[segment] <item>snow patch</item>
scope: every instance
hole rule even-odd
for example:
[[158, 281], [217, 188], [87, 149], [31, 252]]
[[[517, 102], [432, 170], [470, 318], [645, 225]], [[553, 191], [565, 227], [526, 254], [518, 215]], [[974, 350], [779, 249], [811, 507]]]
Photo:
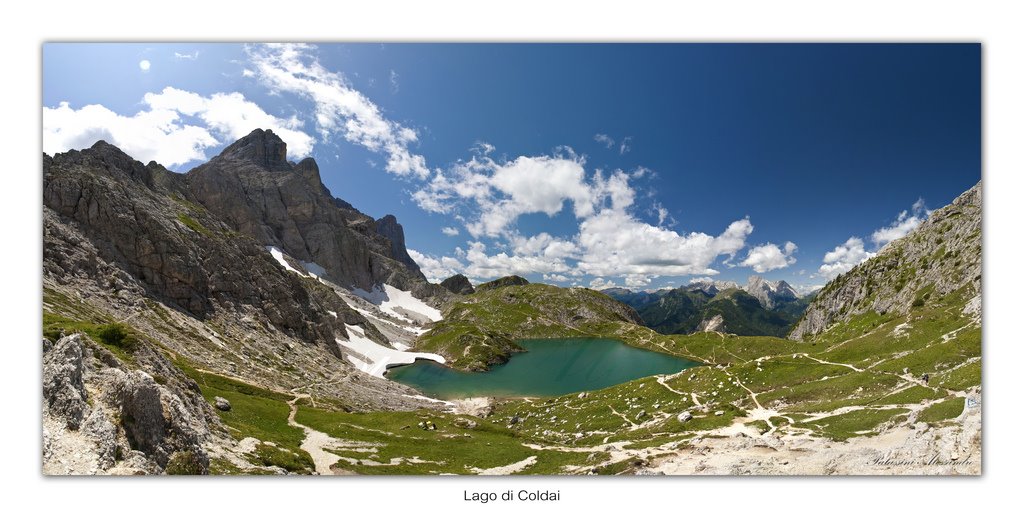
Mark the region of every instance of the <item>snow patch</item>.
[[313, 277], [319, 279], [326, 275], [326, 270], [315, 262], [306, 262], [300, 261], [301, 264], [306, 271]]
[[404, 291], [386, 284], [374, 287], [372, 292], [368, 292], [359, 288], [353, 288], [353, 293], [379, 307], [383, 312], [407, 321], [412, 317], [420, 316], [431, 322], [437, 322], [443, 318], [439, 310], [430, 306], [421, 300], [413, 296], [410, 291]]
[[295, 273], [301, 276], [306, 277], [307, 275], [291, 266], [284, 257], [284, 254], [281, 250], [274, 246], [266, 246], [267, 251], [271, 254], [273, 258], [287, 270]]
[[349, 335], [349, 340], [335, 339], [338, 344], [358, 354], [361, 358], [346, 354], [347, 359], [360, 370], [376, 377], [383, 378], [388, 367], [409, 364], [419, 359], [428, 359], [444, 364], [445, 360], [442, 356], [430, 353], [417, 353], [394, 349], [378, 344], [367, 338], [362, 328], [345, 323], [346, 330]]

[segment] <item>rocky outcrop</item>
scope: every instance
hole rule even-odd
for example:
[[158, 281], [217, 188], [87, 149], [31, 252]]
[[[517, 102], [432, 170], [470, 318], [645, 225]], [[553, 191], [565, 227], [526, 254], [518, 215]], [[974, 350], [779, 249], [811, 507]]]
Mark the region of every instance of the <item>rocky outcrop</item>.
[[398, 222], [395, 216], [388, 214], [375, 222], [375, 228], [376, 232], [390, 241], [391, 247], [391, 256], [411, 269], [415, 271], [419, 272], [419, 267], [409, 255], [406, 248], [405, 243], [404, 229]]
[[511, 286], [521, 286], [530, 284], [528, 280], [522, 277], [515, 275], [503, 277], [484, 283], [477, 286], [476, 291], [486, 291]]
[[88, 409], [87, 396], [83, 376], [83, 348], [80, 335], [76, 334], [62, 338], [46, 350], [43, 357], [43, 391], [44, 411], [63, 422], [69, 428], [74, 430], [79, 428]]
[[971, 300], [981, 293], [981, 186], [980, 182], [948, 205], [935, 211], [917, 228], [904, 237], [888, 244], [874, 257], [832, 280], [820, 291], [790, 335], [791, 339], [805, 339], [825, 331], [830, 325], [867, 312], [906, 314], [915, 306], [923, 306], [931, 298], [939, 298], [962, 289], [964, 300]]
[[698, 325], [697, 332], [725, 332], [724, 318], [719, 313], [713, 316], [704, 320]]
[[222, 430], [222, 426], [198, 390], [198, 386], [145, 341], [139, 341], [130, 352], [135, 369], [83, 334], [73, 334], [56, 341], [44, 355], [44, 442], [43, 446], [44, 474], [85, 474], [89, 473], [134, 474], [158, 473], [166, 468], [172, 457], [185, 454], [193, 461], [198, 473], [205, 473], [209, 463], [204, 445], [214, 438], [214, 430]]
[[142, 451], [151, 460], [165, 467], [175, 452], [189, 452], [205, 469], [209, 461], [201, 445], [210, 438], [205, 421], [191, 411], [181, 398], [156, 382], [148, 373], [136, 370], [119, 375], [114, 385], [114, 396], [120, 414], [121, 424], [132, 449]]
[[460, 295], [468, 295], [474, 293], [475, 290], [466, 276], [462, 274], [456, 274], [442, 281], [440, 285], [452, 293]]

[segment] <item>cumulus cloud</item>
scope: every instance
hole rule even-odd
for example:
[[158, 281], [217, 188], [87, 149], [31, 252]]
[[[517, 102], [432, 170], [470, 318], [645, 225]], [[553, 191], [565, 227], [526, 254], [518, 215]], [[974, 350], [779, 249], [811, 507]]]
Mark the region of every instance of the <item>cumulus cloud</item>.
[[[753, 226], [747, 218], [735, 221], [717, 236], [701, 232], [679, 233], [661, 226], [670, 216], [663, 206], [655, 206], [657, 225], [642, 221], [634, 213], [637, 190], [630, 184], [649, 176], [643, 167], [632, 173], [616, 170], [609, 173], [599, 170], [586, 174], [584, 159], [569, 152], [565, 155], [537, 156], [498, 161], [486, 156], [476, 156], [445, 171], [436, 171], [433, 179], [413, 196], [421, 208], [435, 212], [454, 213], [463, 221], [469, 234], [477, 239], [492, 238], [503, 243], [498, 253], [489, 253], [478, 247], [466, 252], [466, 268], [481, 277], [529, 273], [563, 273], [567, 270], [579, 275], [621, 279], [624, 285], [641, 288], [660, 276], [711, 275], [719, 273], [711, 265], [722, 256], [729, 260], [744, 247]], [[524, 237], [518, 233], [516, 223], [520, 215], [543, 214], [552, 217], [566, 212], [575, 217], [577, 224], [576, 235], [558, 237], [545, 233]]]
[[910, 211], [905, 210], [900, 213], [891, 225], [881, 228], [873, 232], [871, 238], [877, 247], [882, 247], [890, 242], [903, 237], [909, 233], [926, 220], [930, 213], [925, 206], [923, 199], [918, 199], [912, 206]]
[[316, 127], [324, 141], [338, 133], [348, 141], [387, 156], [386, 171], [401, 176], [412, 176], [424, 179], [430, 175], [424, 157], [410, 151], [410, 146], [417, 142], [418, 136], [415, 131], [385, 117], [379, 107], [360, 92], [351, 87], [344, 77], [323, 67], [312, 53], [314, 46], [291, 44], [272, 44], [246, 47], [247, 52], [257, 79], [276, 93], [285, 92], [296, 94], [314, 102]]
[[448, 257], [437, 257], [425, 255], [413, 249], [408, 249], [407, 252], [430, 282], [437, 283], [451, 276], [464, 271], [464, 267], [461, 262], [454, 258]]
[[457, 228], [453, 227], [443, 227], [441, 230], [443, 234], [447, 235], [448, 236], [455, 236], [459, 234], [460, 232]]
[[191, 53], [184, 53], [174, 52], [173, 54], [175, 59], [180, 60], [188, 60], [193, 61], [198, 59], [200, 52], [197, 50]]
[[75, 110], [65, 101], [55, 108], [43, 107], [43, 151], [50, 154], [89, 147], [98, 140], [106, 140], [140, 161], [154, 160], [170, 168], [192, 161], [205, 159], [207, 149], [238, 139], [257, 128], [272, 128], [288, 145], [289, 155], [294, 158], [308, 156], [312, 149], [313, 138], [300, 130], [302, 123], [295, 117], [284, 119], [270, 115], [239, 93], [217, 93], [207, 97], [194, 93], [169, 87], [158, 93], [147, 93], [143, 99], [144, 110], [130, 116], [120, 115], [101, 105], [87, 105]]
[[455, 165], [447, 172], [438, 171], [428, 184], [413, 194], [413, 198], [421, 208], [433, 212], [448, 213], [458, 204], [469, 205], [468, 209], [476, 213], [465, 227], [473, 237], [496, 237], [507, 233], [511, 225], [523, 214], [542, 213], [552, 217], [562, 210], [566, 201], [572, 202], [577, 216], [582, 217], [593, 213], [593, 192], [586, 180], [582, 157], [560, 156], [519, 157], [514, 160], [498, 162], [487, 156], [478, 156]]
[[732, 222], [718, 237], [699, 232], [684, 234], [647, 224], [638, 220], [623, 210], [608, 208], [581, 223], [578, 240], [584, 252], [577, 266], [588, 274], [603, 276], [645, 275], [649, 277], [691, 275], [712, 275], [720, 273], [710, 266], [720, 256], [732, 257], [745, 246], [745, 239], [754, 229], [748, 218]]
[[594, 140], [599, 143], [603, 145], [607, 148], [610, 149], [615, 145], [615, 141], [610, 136], [603, 134], [599, 133], [594, 136]]
[[876, 254], [865, 250], [863, 240], [856, 237], [851, 237], [843, 244], [839, 245], [825, 255], [823, 259], [823, 264], [819, 267], [818, 274], [823, 277], [831, 279], [850, 270], [859, 264], [875, 256]]
[[784, 268], [795, 263], [796, 259], [793, 255], [797, 248], [795, 244], [791, 242], [786, 242], [782, 248], [775, 244], [769, 243], [751, 248], [746, 257], [739, 265], [750, 267], [757, 273], [763, 273], [774, 270]]

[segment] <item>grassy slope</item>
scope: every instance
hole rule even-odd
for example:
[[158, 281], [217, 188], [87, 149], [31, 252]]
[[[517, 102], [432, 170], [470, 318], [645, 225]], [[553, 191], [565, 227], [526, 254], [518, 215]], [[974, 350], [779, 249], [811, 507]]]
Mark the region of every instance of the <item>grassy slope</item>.
[[[538, 460], [523, 473], [560, 473], [593, 467], [602, 473], [629, 472], [633, 463], [610, 460], [602, 444], [624, 442], [626, 454], [640, 456], [640, 449], [675, 443], [734, 423], [756, 408], [753, 397], [764, 407], [777, 409], [784, 417], [770, 421], [782, 431], [803, 431], [837, 440], [876, 433], [879, 427], [904, 421], [918, 408], [917, 421], [939, 423], [958, 416], [963, 406], [962, 390], [980, 386], [980, 326], [960, 313], [966, 299], [960, 292], [932, 299], [906, 316], [864, 314], [805, 343], [770, 337], [742, 337], [709, 333], [663, 336], [640, 326], [619, 321], [559, 327], [537, 308], [554, 288], [534, 285], [495, 289], [483, 296], [498, 297], [513, 289], [520, 304], [515, 312], [480, 304], [453, 309], [536, 336], [615, 336], [635, 345], [700, 360], [706, 364], [674, 377], [636, 380], [579, 397], [575, 394], [545, 399], [501, 401], [490, 418], [459, 417], [439, 412], [350, 413], [330, 408], [299, 407], [297, 421], [343, 439], [375, 445], [335, 451], [343, 458], [338, 467], [366, 474], [463, 473], [515, 463], [535, 455]], [[233, 411], [219, 414], [235, 438], [254, 437], [275, 445], [262, 444], [248, 457], [255, 463], [307, 474], [312, 468], [311, 458], [298, 447], [303, 432], [287, 425], [289, 395], [177, 364], [197, 382], [208, 401], [219, 395], [232, 401]], [[49, 331], [72, 326], [96, 333], [110, 318], [60, 298], [60, 294], [48, 290], [46, 324]], [[602, 451], [536, 450], [527, 445], [597, 448]], [[213, 472], [235, 473], [233, 466], [214, 461]], [[932, 376], [928, 387], [912, 381], [925, 372]], [[674, 417], [685, 410], [695, 417], [683, 424]], [[769, 422], [747, 422], [749, 428], [769, 430]], [[438, 430], [421, 430], [416, 424], [429, 419]]]
[[415, 350], [443, 355], [452, 367], [467, 370], [485, 370], [488, 366], [505, 362], [513, 352], [521, 350], [513, 340], [533, 338], [584, 337], [604, 337], [617, 338], [630, 345], [664, 352], [671, 340], [630, 321], [625, 315], [633, 310], [600, 292], [579, 288], [566, 289], [542, 284], [531, 284], [518, 286], [506, 286], [479, 292], [465, 297], [448, 309], [443, 320], [417, 341]]

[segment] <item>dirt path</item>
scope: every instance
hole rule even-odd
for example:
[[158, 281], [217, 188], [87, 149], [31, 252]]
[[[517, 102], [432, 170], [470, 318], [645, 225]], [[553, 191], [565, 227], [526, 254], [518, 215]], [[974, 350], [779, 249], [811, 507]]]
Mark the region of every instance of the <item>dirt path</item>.
[[342, 458], [325, 450], [324, 447], [338, 447], [340, 442], [331, 436], [298, 423], [295, 418], [298, 409], [297, 404], [298, 400], [310, 397], [305, 394], [297, 394], [295, 398], [289, 401], [290, 412], [288, 418], [288, 425], [305, 431], [306, 437], [299, 447], [311, 455], [317, 474], [324, 475], [332, 475], [336, 474], [330, 467]]
[[849, 364], [831, 362], [823, 360], [813, 357], [806, 353], [802, 353], [802, 356], [809, 359], [821, 364], [841, 366], [846, 367], [853, 370], [857, 372], [864, 372], [864, 369], [859, 368]]

